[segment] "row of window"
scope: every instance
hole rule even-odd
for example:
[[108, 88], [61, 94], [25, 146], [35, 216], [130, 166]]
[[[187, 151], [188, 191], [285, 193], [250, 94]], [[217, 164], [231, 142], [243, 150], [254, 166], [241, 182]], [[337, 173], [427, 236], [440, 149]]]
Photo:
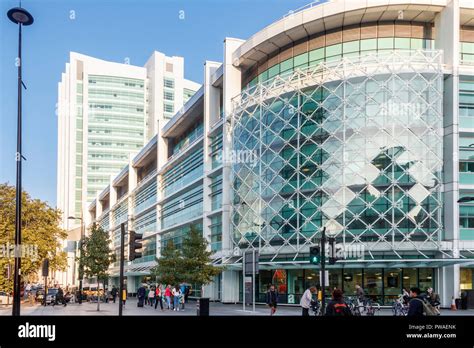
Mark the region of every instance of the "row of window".
[[176, 191], [195, 180], [203, 175], [203, 148], [197, 150], [192, 153], [179, 163], [175, 165], [163, 175], [163, 185], [164, 191], [166, 196]]
[[399, 38], [394, 37], [390, 38], [379, 38], [359, 40], [341, 43], [312, 50], [288, 59], [278, 64], [273, 65], [252, 79], [247, 85], [244, 82], [244, 88], [248, 87], [250, 88], [254, 86], [258, 83], [262, 83], [273, 78], [278, 75], [285, 74], [289, 74], [294, 70], [299, 69], [303, 69], [309, 66], [315, 66], [324, 61], [328, 62], [340, 60], [343, 57], [347, 57], [358, 56], [381, 50], [389, 50], [398, 49], [407, 50], [434, 49], [434, 40], [413, 38]]

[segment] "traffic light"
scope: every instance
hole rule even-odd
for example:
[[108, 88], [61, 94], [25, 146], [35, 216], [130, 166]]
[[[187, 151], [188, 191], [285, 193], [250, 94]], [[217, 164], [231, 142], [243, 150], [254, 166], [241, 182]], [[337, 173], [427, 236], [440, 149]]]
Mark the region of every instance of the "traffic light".
[[137, 258], [141, 258], [142, 256], [142, 252], [136, 250], [142, 248], [142, 235], [138, 234], [135, 233], [137, 232], [131, 231], [129, 233], [129, 261], [133, 261]]
[[310, 248], [310, 263], [315, 264], [315, 265], [320, 263], [321, 259], [321, 250], [320, 246], [313, 246], [311, 247]]

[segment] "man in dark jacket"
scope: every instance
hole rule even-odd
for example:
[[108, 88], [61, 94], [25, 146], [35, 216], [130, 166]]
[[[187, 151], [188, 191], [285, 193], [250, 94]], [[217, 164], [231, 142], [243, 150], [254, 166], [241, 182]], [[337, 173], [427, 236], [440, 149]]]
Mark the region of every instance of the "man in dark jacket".
[[352, 314], [348, 306], [345, 302], [343, 298], [343, 294], [342, 290], [338, 289], [335, 289], [332, 294], [332, 299], [328, 304], [326, 308], [326, 312], [325, 315], [328, 316], [351, 316]]
[[139, 307], [143, 307], [144, 302], [145, 298], [146, 290], [144, 286], [142, 285], [137, 291], [137, 296], [138, 300], [137, 305]]
[[266, 296], [266, 302], [268, 306], [269, 306], [271, 310], [270, 315], [273, 315], [276, 311], [278, 300], [278, 295], [275, 289], [275, 286], [272, 284], [268, 290]]
[[414, 287], [410, 289], [410, 296], [411, 298], [409, 302], [409, 306], [407, 316], [409, 316], [420, 317], [424, 315], [423, 312], [424, 312], [423, 307], [423, 299], [420, 295], [421, 292], [419, 288], [415, 287]]
[[116, 301], [116, 299], [118, 291], [116, 287], [114, 285], [111, 291], [111, 294], [113, 298], [113, 303], [117, 302]]

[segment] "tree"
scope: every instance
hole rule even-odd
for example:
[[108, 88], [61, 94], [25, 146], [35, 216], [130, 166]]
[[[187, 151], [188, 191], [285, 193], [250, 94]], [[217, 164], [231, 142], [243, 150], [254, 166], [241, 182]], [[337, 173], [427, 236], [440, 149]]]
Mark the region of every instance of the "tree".
[[170, 284], [174, 285], [184, 281], [183, 270], [183, 263], [182, 256], [180, 250], [175, 247], [173, 242], [171, 240], [164, 248], [162, 252], [161, 257], [156, 259], [157, 265], [151, 269], [151, 274], [156, 277], [157, 281], [165, 285]]
[[156, 260], [157, 264], [151, 271], [151, 274], [155, 276], [160, 283], [175, 285], [184, 282], [205, 285], [211, 283], [214, 277], [221, 273], [223, 269], [212, 265], [212, 260], [211, 258], [212, 252], [207, 250], [208, 244], [207, 240], [203, 237], [201, 232], [193, 225], [191, 225], [189, 233], [183, 240], [182, 248], [178, 249], [171, 241], [163, 249], [161, 257]]
[[[22, 191], [22, 245], [25, 252], [21, 260], [21, 272], [23, 281], [32, 280], [37, 276], [43, 259], [48, 258], [50, 261], [50, 267], [51, 271], [65, 270], [67, 266], [67, 260], [66, 253], [62, 250], [62, 241], [67, 237], [67, 233], [59, 227], [61, 219], [61, 212], [51, 207], [45, 202], [38, 199], [32, 199], [27, 192]], [[15, 198], [16, 188], [5, 183], [0, 185], [0, 244], [3, 250], [0, 250], [0, 253], [5, 253], [7, 245], [14, 246], [15, 226]], [[9, 264], [12, 271], [14, 263], [13, 250], [10, 250], [10, 257], [0, 257], [0, 290], [10, 293], [13, 289], [13, 271], [10, 275], [10, 279], [6, 277], [6, 269]]]
[[87, 277], [97, 277], [97, 289], [98, 295], [97, 306], [97, 310], [100, 311], [99, 290], [100, 279], [105, 285], [105, 281], [108, 277], [108, 272], [109, 267], [115, 260], [115, 254], [110, 246], [111, 242], [108, 233], [94, 223], [88, 236], [83, 239], [82, 252], [78, 260], [84, 267], [84, 275]]
[[221, 273], [223, 269], [219, 267], [213, 266], [211, 257], [212, 252], [208, 250], [208, 243], [199, 230], [193, 225], [190, 226], [190, 231], [183, 241], [182, 249], [184, 277], [187, 282], [200, 284], [203, 286], [212, 282], [215, 276]]

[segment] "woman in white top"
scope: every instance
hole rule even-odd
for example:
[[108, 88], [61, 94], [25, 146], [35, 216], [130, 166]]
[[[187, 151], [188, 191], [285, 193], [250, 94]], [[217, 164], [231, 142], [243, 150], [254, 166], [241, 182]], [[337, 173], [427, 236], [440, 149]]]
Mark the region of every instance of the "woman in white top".
[[172, 293], [174, 300], [174, 311], [179, 311], [179, 308], [180, 298], [182, 294], [180, 289], [179, 286], [175, 286], [172, 291]]
[[154, 287], [150, 287], [150, 290], [148, 294], [148, 301], [150, 305], [151, 306], [153, 307], [155, 299], [155, 289]]

